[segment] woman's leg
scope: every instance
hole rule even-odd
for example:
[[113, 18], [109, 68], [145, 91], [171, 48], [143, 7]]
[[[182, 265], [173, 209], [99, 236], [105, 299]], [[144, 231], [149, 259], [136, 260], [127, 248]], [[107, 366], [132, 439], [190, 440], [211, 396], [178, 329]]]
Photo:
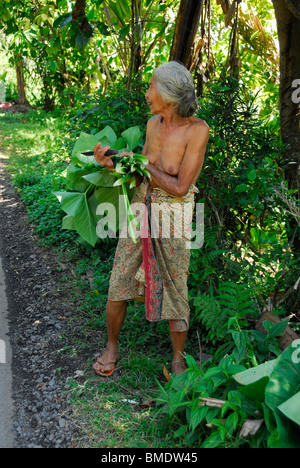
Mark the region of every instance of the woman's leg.
[[118, 343], [120, 332], [126, 316], [127, 308], [127, 301], [115, 301], [107, 300], [106, 314], [107, 326], [108, 338], [106, 350], [94, 366], [95, 371], [108, 372], [114, 369], [115, 363], [118, 357]]
[[173, 352], [172, 373], [180, 374], [186, 370], [184, 354], [184, 350], [188, 331], [172, 331], [172, 320], [169, 321], [170, 327], [170, 335], [173, 348]]

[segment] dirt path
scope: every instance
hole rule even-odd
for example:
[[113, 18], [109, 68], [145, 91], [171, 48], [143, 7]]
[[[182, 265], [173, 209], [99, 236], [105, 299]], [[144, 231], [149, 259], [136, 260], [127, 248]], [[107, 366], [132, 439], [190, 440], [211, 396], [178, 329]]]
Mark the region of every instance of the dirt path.
[[[68, 359], [65, 354], [60, 352], [66, 344], [64, 337], [70, 335], [72, 331], [67, 319], [72, 314], [72, 308], [66, 297], [60, 292], [61, 276], [66, 275], [66, 270], [62, 274], [58, 269], [58, 262], [53, 254], [38, 247], [33, 231], [27, 219], [26, 211], [11, 183], [10, 178], [5, 169], [6, 160], [0, 149], [0, 244], [2, 263], [6, 278], [0, 277], [0, 282], [5, 289], [7, 297], [1, 299], [2, 309], [8, 309], [9, 335], [12, 351], [11, 367], [12, 371], [12, 394], [14, 409], [13, 419], [10, 419], [12, 406], [8, 406], [9, 414], [3, 415], [2, 419], [9, 417], [15, 436], [15, 448], [59, 448], [74, 447], [74, 441], [78, 435], [67, 396], [63, 392], [67, 380], [74, 377], [81, 363], [75, 359]], [[6, 388], [6, 399], [11, 404], [10, 393], [11, 382], [8, 377]], [[8, 445], [13, 443], [10, 436], [2, 443]], [[7, 339], [0, 335], [1, 340]], [[3, 438], [3, 429], [0, 424]]]

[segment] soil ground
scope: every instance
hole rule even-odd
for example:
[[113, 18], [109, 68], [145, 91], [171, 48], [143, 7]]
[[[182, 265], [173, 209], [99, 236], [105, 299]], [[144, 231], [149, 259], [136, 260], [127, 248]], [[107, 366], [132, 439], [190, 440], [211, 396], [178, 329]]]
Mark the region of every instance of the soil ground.
[[64, 345], [64, 336], [69, 335], [71, 331], [69, 322], [70, 310], [64, 293], [60, 292], [61, 278], [66, 272], [59, 272], [58, 262], [53, 253], [42, 249], [37, 244], [33, 230], [28, 221], [25, 208], [10, 181], [10, 177], [5, 168], [6, 160], [0, 149], [0, 252], [5, 278], [7, 298], [0, 298], [2, 305], [7, 299], [9, 331], [9, 339], [12, 350], [12, 395], [14, 407], [13, 425], [16, 448], [42, 447], [47, 448], [64, 448], [72, 445], [78, 431], [73, 422], [67, 397], [62, 391], [68, 377], [73, 377], [81, 364], [76, 358], [68, 359], [65, 354], [60, 352]]

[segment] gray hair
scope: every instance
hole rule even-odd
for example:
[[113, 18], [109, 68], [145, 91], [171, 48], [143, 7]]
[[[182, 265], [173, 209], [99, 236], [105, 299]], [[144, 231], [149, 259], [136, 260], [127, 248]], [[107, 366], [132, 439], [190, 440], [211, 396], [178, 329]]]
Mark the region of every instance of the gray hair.
[[186, 67], [175, 61], [170, 61], [159, 66], [153, 73], [153, 77], [156, 81], [157, 90], [163, 100], [170, 103], [175, 103], [177, 112], [182, 117], [191, 117], [196, 111], [198, 107], [198, 100], [196, 94], [192, 76]]

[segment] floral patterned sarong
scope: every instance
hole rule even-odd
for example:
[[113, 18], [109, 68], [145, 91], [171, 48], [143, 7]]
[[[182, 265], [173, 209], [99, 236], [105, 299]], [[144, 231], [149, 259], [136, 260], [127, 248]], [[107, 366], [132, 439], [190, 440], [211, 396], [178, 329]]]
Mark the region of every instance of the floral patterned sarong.
[[140, 206], [144, 208], [143, 218], [137, 238], [136, 244], [129, 235], [124, 239], [124, 232], [121, 233], [115, 255], [108, 296], [111, 301], [120, 301], [145, 297], [146, 318], [150, 321], [170, 320], [171, 331], [184, 331], [188, 329], [190, 311], [189, 307], [187, 282], [189, 271], [190, 254], [189, 243], [189, 235], [191, 227], [194, 204], [194, 194], [197, 189], [193, 184], [183, 198], [177, 198], [156, 187], [149, 192], [149, 182], [145, 178], [138, 188], [131, 202], [131, 206]]

